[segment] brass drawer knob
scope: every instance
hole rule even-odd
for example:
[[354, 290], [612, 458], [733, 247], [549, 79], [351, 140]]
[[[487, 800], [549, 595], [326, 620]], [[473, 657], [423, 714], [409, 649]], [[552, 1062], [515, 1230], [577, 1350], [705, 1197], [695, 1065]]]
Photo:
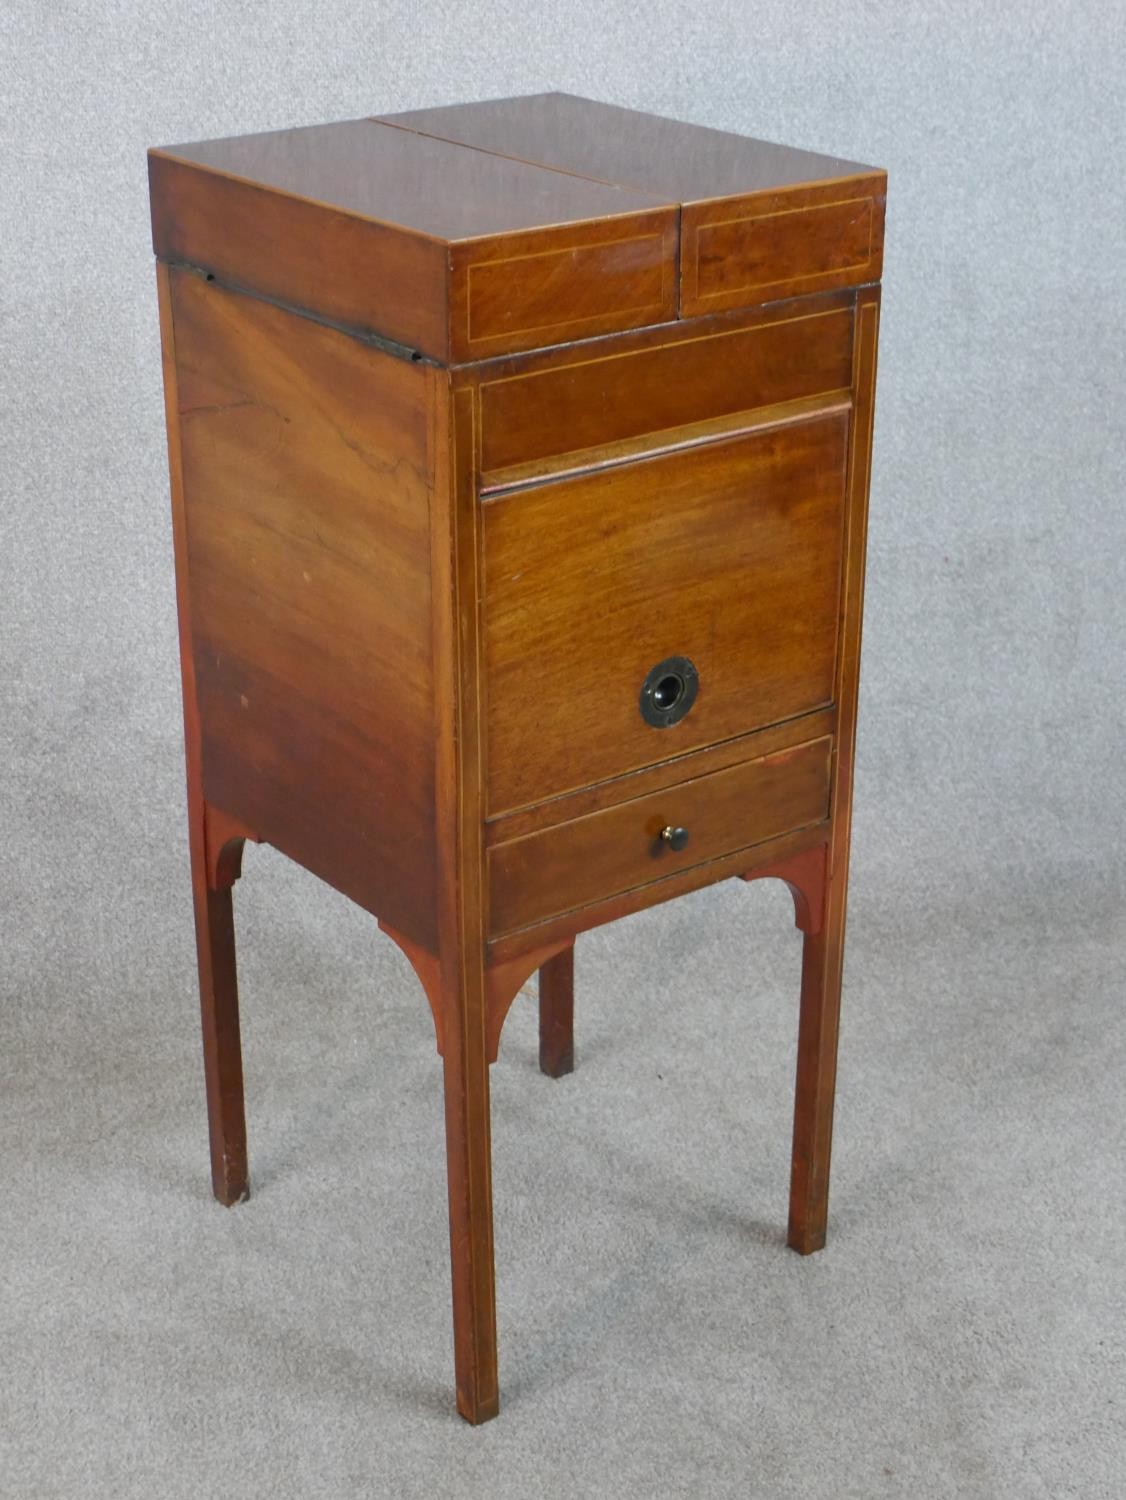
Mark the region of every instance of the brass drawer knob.
[[683, 827], [670, 825], [663, 828], [660, 834], [660, 838], [668, 847], [677, 852], [682, 851], [687, 845], [689, 838], [688, 830]]

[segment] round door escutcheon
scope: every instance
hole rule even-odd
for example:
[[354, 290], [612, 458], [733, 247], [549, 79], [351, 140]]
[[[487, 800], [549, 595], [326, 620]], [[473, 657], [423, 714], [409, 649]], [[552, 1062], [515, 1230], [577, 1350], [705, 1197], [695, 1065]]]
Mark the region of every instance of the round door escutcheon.
[[680, 852], [687, 846], [689, 839], [688, 830], [681, 826], [670, 825], [663, 828], [660, 834], [660, 839], [675, 852]]
[[642, 717], [651, 726], [657, 728], [671, 727], [685, 717], [695, 703], [699, 685], [699, 676], [694, 663], [685, 656], [673, 656], [658, 663], [646, 674], [640, 694], [639, 706]]

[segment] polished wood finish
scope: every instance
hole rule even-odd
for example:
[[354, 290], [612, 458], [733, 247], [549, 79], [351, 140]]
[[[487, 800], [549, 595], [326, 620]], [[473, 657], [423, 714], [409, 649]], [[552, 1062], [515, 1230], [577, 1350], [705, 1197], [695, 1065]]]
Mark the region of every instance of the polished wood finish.
[[647, 767], [555, 797], [539, 804], [486, 820], [485, 832], [486, 844], [489, 848], [584, 816], [676, 785], [695, 776], [703, 776], [832, 734], [836, 721], [835, 709], [831, 706], [706, 747], [672, 757], [653, 766]]
[[[831, 740], [826, 737], [629, 800], [489, 850], [490, 933], [497, 937], [656, 880], [791, 831], [823, 822], [828, 815]], [[682, 825], [688, 835], [687, 845], [676, 851], [661, 838], [663, 828]]]
[[823, 838], [808, 846], [781, 858], [745, 871], [742, 878], [747, 882], [764, 878], [778, 878], [788, 885], [795, 904], [795, 924], [804, 934], [813, 935], [820, 933], [824, 924], [828, 875], [828, 840]]
[[[883, 218], [882, 172], [555, 95], [386, 121], [363, 120], [151, 152], [150, 167], [165, 381], [184, 706], [189, 832], [214, 1195], [229, 1205], [249, 1192], [232, 898], [247, 840], [265, 840], [359, 902], [408, 958], [429, 1004], [444, 1078], [456, 1407], [472, 1423], [499, 1409], [488, 1075], [512, 1004], [539, 971], [540, 1069], [556, 1079], [574, 1067], [574, 939], [580, 932], [726, 878], [785, 880], [804, 939], [788, 1242], [804, 1254], [824, 1243], [844, 933]], [[657, 729], [641, 714], [640, 686], [655, 663], [680, 655], [695, 664], [699, 693], [680, 723]]]
[[830, 1166], [851, 833], [852, 787], [856, 728], [879, 311], [879, 289], [871, 289], [858, 298], [858, 324], [853, 381], [856, 409], [850, 444], [841, 643], [838, 654], [836, 693], [840, 716], [835, 744], [832, 794], [834, 815], [828, 850], [826, 913], [822, 928], [804, 940], [791, 1192], [788, 1243], [804, 1255], [822, 1248], [826, 1238]]
[[185, 559], [193, 598], [191, 647], [201, 726], [201, 772], [205, 799], [240, 817], [265, 839], [420, 943], [433, 942], [436, 844], [429, 484], [430, 371], [383, 354], [337, 332], [218, 288], [187, 272], [173, 271], [170, 280], [179, 374], [178, 419], [185, 489], [191, 500]]
[[849, 412], [850, 401], [847, 390], [816, 397], [805, 397], [666, 429], [648, 439], [628, 439], [482, 473], [480, 491], [482, 500], [491, 500], [533, 481], [570, 477], [591, 471], [618, 466], [639, 458], [653, 458], [706, 443], [800, 423], [810, 417]]
[[207, 810], [201, 779], [201, 737], [192, 643], [193, 606], [189, 573], [187, 524], [179, 411], [179, 366], [168, 269], [161, 265], [157, 269], [168, 446], [185, 739], [188, 823], [213, 1194], [228, 1207], [250, 1194], [231, 880], [220, 876], [219, 859], [208, 859]]
[[539, 968], [539, 1063], [541, 1071], [550, 1077], [560, 1078], [574, 1070], [573, 1016], [574, 1012], [574, 947], [572, 943]]
[[233, 287], [243, 287], [310, 315], [363, 332], [379, 332], [384, 338], [420, 352], [444, 350], [448, 339], [445, 248], [440, 241], [419, 235], [398, 233], [390, 226], [191, 163], [161, 151], [150, 153], [149, 174], [153, 216], [153, 245], [158, 257], [171, 264], [186, 263]]
[[[495, 815], [807, 712], [833, 700], [848, 411], [834, 411], [802, 422], [709, 443], [503, 495], [483, 505], [486, 658], [488, 681], [488, 808]], [[688, 716], [669, 728], [653, 729], [638, 713], [639, 694], [649, 669], [675, 654], [690, 658], [699, 672], [699, 696]]]
[[478, 515], [474, 485], [474, 393], [460, 390], [451, 400], [438, 372], [433, 377], [434, 450], [440, 466], [431, 529], [436, 686], [437, 808], [440, 865], [437, 898], [439, 976], [445, 1013], [443, 1053], [457, 1407], [464, 1419], [478, 1424], [499, 1409], [493, 1252], [489, 1079], [488, 1002], [485, 973], [485, 929], [481, 801], [482, 721], [479, 710]]
[[231, 817], [213, 804], [204, 802], [204, 840], [207, 883], [213, 889], [230, 889], [241, 875], [244, 847], [247, 840], [258, 841], [258, 835], [239, 820]]
[[725, 879], [742, 877], [802, 852], [827, 838], [831, 822], [826, 821], [718, 857], [709, 862], [691, 866], [665, 876], [660, 881], [638, 886], [546, 920], [531, 927], [493, 938], [488, 947], [490, 964], [505, 962], [524, 953], [529, 942], [562, 944], [591, 929]]
[[452, 359], [472, 360], [567, 339], [577, 339], [675, 318], [677, 302], [676, 270], [677, 236], [675, 213], [665, 208], [592, 224], [570, 226], [484, 242], [452, 245], [450, 255], [449, 351]]
[[157, 166], [174, 159], [210, 173], [259, 186], [295, 201], [306, 201], [390, 228], [396, 235], [422, 237], [441, 244], [466, 244], [556, 228], [565, 224], [610, 221], [609, 228], [622, 228], [621, 220], [656, 212], [675, 219], [676, 200], [668, 196], [590, 180], [382, 126], [377, 122], [362, 119], [160, 148], [151, 154]]
[[872, 282], [881, 276], [886, 174], [860, 164], [619, 108], [559, 92], [407, 112], [380, 118], [403, 129], [591, 178], [670, 196], [682, 205], [679, 315], [687, 317], [786, 296]]
[[455, 362], [665, 321], [677, 317], [678, 207], [666, 197], [591, 181], [361, 120], [169, 147], [149, 153], [155, 248], [159, 257], [201, 267], [232, 283], [401, 343], [439, 360]]
[[835, 295], [812, 303], [794, 302], [729, 318], [705, 320], [662, 333], [657, 344], [652, 333], [632, 336], [595, 349], [587, 347], [520, 360], [498, 361], [480, 380], [483, 488], [490, 489], [568, 467], [587, 466], [608, 456], [650, 451], [685, 434], [694, 441], [695, 426], [806, 398], [848, 391], [851, 383], [853, 311], [851, 299]]
[[750, 302], [868, 281], [879, 274], [882, 242], [882, 220], [878, 181], [863, 177], [851, 181], [733, 200], [719, 210], [714, 204], [686, 206], [682, 214], [681, 315], [685, 317], [745, 306]]
[[407, 958], [421, 985], [430, 1007], [434, 1026], [437, 1051], [440, 1057], [444, 1052], [446, 998], [443, 988], [440, 961], [436, 953], [412, 940], [380, 918], [377, 925], [400, 949]]
[[516, 945], [507, 956], [502, 956], [489, 948], [486, 959], [486, 988], [488, 1057], [491, 1063], [497, 1060], [504, 1023], [515, 1000], [537, 970], [542, 972], [566, 949], [573, 946], [573, 939], [568, 935], [548, 935], [542, 940], [536, 935], [532, 936], [533, 947], [526, 942]]
[[408, 130], [606, 182], [628, 184], [652, 193], [669, 194], [682, 203], [702, 202], [871, 175], [882, 178], [887, 174], [842, 158], [756, 139], [556, 91], [540, 94], [462, 103], [380, 115], [379, 120]]

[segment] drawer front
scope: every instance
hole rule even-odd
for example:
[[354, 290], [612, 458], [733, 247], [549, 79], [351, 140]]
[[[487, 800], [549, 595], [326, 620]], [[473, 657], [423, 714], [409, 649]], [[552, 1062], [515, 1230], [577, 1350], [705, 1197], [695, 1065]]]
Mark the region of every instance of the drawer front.
[[[488, 812], [492, 817], [808, 712], [831, 701], [837, 633], [848, 411], [836, 412], [509, 493], [483, 504]], [[642, 690], [657, 664], [677, 657], [692, 664], [694, 701], [676, 723], [642, 709]]]
[[495, 938], [764, 841], [824, 821], [829, 811], [831, 737], [826, 737], [700, 777], [492, 848], [489, 852], [490, 936]]
[[503, 481], [508, 471], [548, 468], [562, 457], [645, 438], [762, 407], [847, 389], [851, 384], [853, 313], [851, 300], [823, 299], [811, 310], [778, 309], [751, 324], [648, 347], [571, 356], [548, 365], [504, 373], [481, 383], [482, 436], [481, 467], [487, 476]]

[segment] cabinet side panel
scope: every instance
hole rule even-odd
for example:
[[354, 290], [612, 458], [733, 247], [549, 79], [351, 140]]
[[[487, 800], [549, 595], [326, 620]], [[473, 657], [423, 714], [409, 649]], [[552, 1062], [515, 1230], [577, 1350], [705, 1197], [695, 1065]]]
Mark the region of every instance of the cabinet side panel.
[[434, 943], [434, 775], [429, 511], [431, 460], [428, 439], [430, 381], [425, 370], [257, 300], [233, 294], [186, 272], [172, 273], [192, 624], [205, 798], [404, 934], [421, 943]]

